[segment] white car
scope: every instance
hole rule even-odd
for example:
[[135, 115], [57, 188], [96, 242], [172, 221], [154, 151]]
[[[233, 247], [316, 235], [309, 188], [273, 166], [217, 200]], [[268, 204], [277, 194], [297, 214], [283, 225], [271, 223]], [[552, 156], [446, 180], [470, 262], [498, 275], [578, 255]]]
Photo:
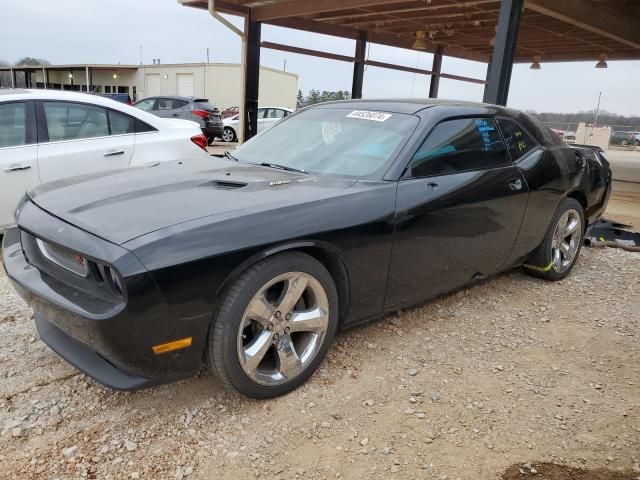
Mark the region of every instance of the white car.
[[196, 123], [186, 120], [161, 118], [128, 105], [95, 95], [51, 90], [1, 89], [0, 94], [0, 233], [14, 223], [14, 209], [25, 191], [39, 184], [77, 175], [120, 169], [166, 161], [208, 157], [206, 139]]
[[[293, 112], [291, 109], [284, 107], [263, 107], [258, 109], [257, 129], [259, 133], [269, 128], [279, 121]], [[238, 137], [237, 134], [239, 127], [239, 114], [232, 117], [227, 118], [223, 120], [224, 129], [222, 139], [226, 142], [230, 142], [237, 141]]]

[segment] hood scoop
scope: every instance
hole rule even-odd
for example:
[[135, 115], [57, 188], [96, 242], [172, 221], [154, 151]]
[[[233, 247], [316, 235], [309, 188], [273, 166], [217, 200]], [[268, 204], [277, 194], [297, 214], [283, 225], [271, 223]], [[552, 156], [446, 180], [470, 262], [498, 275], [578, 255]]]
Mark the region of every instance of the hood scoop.
[[216, 188], [225, 190], [242, 188], [247, 186], [249, 184], [242, 182], [226, 181], [220, 180], [216, 180], [212, 183]]

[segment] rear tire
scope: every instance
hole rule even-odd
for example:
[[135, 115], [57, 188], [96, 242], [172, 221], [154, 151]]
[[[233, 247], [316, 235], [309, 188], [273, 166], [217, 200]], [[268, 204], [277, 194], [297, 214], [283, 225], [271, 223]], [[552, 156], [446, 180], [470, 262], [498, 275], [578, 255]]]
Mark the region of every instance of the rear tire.
[[223, 133], [222, 136], [222, 140], [225, 142], [233, 142], [237, 141], [237, 138], [236, 133], [234, 129], [230, 127], [224, 127]]
[[264, 259], [249, 268], [222, 293], [210, 329], [206, 354], [208, 366], [226, 387], [253, 398], [271, 398], [290, 392], [306, 381], [321, 363], [334, 337], [338, 322], [338, 296], [334, 281], [324, 266], [314, 258], [301, 252], [287, 252]]
[[585, 217], [582, 205], [576, 200], [572, 198], [565, 198], [560, 202], [552, 219], [543, 241], [524, 266], [526, 273], [536, 277], [552, 281], [562, 280], [572, 271], [581, 250], [585, 228]]

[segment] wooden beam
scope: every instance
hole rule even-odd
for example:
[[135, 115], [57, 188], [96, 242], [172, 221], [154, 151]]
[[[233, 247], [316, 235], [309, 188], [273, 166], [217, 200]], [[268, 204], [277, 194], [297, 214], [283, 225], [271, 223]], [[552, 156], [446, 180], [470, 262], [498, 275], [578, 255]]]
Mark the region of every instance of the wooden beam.
[[[346, 12], [338, 14], [322, 15], [315, 20], [331, 21], [345, 18], [352, 19], [374, 16], [385, 15], [391, 15], [395, 16], [401, 13], [408, 13], [426, 11], [433, 12], [437, 12], [444, 9], [451, 9], [454, 11], [462, 11], [472, 7], [476, 7], [483, 4], [493, 3], [497, 0], [477, 0], [473, 1], [466, 1], [463, 3], [452, 3], [437, 5], [431, 5], [425, 4], [418, 6], [395, 8], [388, 8], [377, 10], [372, 10], [368, 9], [357, 13], [351, 12]], [[479, 9], [478, 11], [467, 11], [468, 14], [472, 15], [476, 13], [482, 13]]]
[[584, 0], [528, 0], [525, 6], [529, 9], [564, 22], [598, 34], [612, 39], [640, 50], [640, 22], [632, 20], [628, 16], [616, 15], [607, 10], [592, 3], [588, 3]]
[[[429, 44], [425, 50], [415, 50], [412, 48], [416, 38], [412, 35], [370, 31], [368, 37], [370, 42], [393, 47], [409, 49], [416, 51], [431, 53], [435, 53], [437, 48], [436, 43]], [[444, 48], [443, 55], [453, 57], [469, 60], [488, 63], [489, 55], [480, 53], [479, 52], [458, 47], [454, 44], [450, 44], [445, 38], [440, 41]]]
[[261, 43], [261, 47], [269, 49], [276, 50], [305, 55], [347, 62], [352, 62], [356, 59], [351, 56], [342, 55], [325, 52], [282, 44], [264, 41]]
[[[249, 14], [249, 8], [242, 5], [222, 0], [215, 0], [215, 8], [218, 13], [227, 13], [229, 14], [245, 16]], [[178, 0], [183, 6], [203, 9], [208, 10], [208, 0]]]
[[[282, 19], [274, 20], [265, 23], [277, 26], [351, 39], [356, 40], [360, 37], [362, 30], [348, 28], [333, 24], [297, 18]], [[368, 31], [368, 42], [373, 43], [400, 48], [411, 49], [415, 41], [415, 36], [406, 34], [396, 34], [373, 31]], [[465, 50], [454, 45], [449, 45], [444, 43], [444, 55], [468, 60], [484, 62], [488, 61], [488, 55], [484, 54], [480, 54], [471, 50]], [[436, 44], [428, 46], [424, 52], [435, 53], [436, 49]]]
[[316, 0], [312, 1], [304, 0], [291, 0], [284, 2], [279, 2], [256, 7], [252, 8], [252, 17], [257, 21], [268, 21], [278, 19], [311, 15], [335, 11], [339, 11], [356, 8], [372, 7], [378, 5], [391, 5], [397, 3], [406, 3], [410, 0]]
[[[366, 60], [365, 64], [370, 66], [395, 70], [426, 75], [434, 75], [435, 73], [431, 70], [415, 68], [406, 66], [371, 60]], [[480, 84], [486, 84], [485, 80], [450, 74], [440, 73], [438, 77]]]
[[277, 26], [299, 30], [351, 39], [356, 40], [359, 38], [359, 30], [348, 28], [337, 25], [298, 18], [288, 18], [286, 19], [281, 19], [271, 20], [265, 23]]

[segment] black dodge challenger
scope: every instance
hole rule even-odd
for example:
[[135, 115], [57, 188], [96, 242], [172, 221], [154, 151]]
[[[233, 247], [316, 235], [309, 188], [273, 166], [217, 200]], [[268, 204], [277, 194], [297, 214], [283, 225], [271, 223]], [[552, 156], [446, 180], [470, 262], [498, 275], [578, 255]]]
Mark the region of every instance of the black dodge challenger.
[[9, 278], [33, 309], [40, 337], [57, 353], [101, 383], [117, 389], [137, 389], [194, 375], [204, 361], [224, 385], [256, 398], [274, 397], [298, 387], [317, 369], [338, 330], [426, 300], [519, 265], [535, 276], [558, 281], [569, 274], [577, 259], [586, 227], [601, 215], [609, 199], [611, 174], [607, 160], [598, 148], [570, 147], [528, 114], [496, 106], [460, 102], [383, 100], [328, 103], [302, 110], [223, 157], [191, 162], [187, 161], [60, 181], [35, 188], [24, 197], [16, 212], [17, 227], [5, 233], [3, 259]]

